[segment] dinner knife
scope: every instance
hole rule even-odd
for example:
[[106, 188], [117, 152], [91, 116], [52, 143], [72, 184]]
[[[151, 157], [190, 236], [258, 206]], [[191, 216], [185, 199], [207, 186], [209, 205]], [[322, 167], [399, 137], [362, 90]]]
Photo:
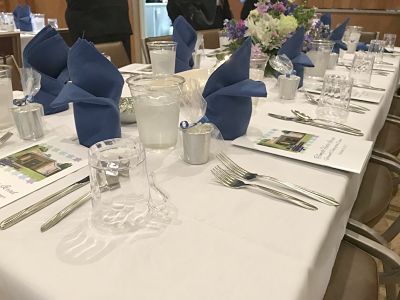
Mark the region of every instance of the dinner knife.
[[365, 135], [361, 132], [357, 131], [352, 131], [345, 128], [331, 125], [325, 125], [325, 124], [308, 121], [305, 121], [298, 118], [279, 115], [271, 113], [268, 113], [269, 116], [282, 120], [291, 121], [298, 123], [312, 126], [320, 128], [334, 131], [351, 135], [357, 136], [361, 136]]
[[85, 178], [72, 184], [69, 186], [49, 196], [26, 208], [18, 212], [7, 218], [0, 223], [0, 230], [4, 230], [16, 224], [37, 212], [50, 205], [56, 201], [86, 185], [90, 182], [89, 177], [85, 177]]
[[41, 232], [44, 232], [48, 230], [57, 224], [62, 220], [69, 215], [75, 210], [91, 199], [91, 194], [92, 193], [88, 192], [64, 208], [51, 218], [44, 223], [41, 227]]

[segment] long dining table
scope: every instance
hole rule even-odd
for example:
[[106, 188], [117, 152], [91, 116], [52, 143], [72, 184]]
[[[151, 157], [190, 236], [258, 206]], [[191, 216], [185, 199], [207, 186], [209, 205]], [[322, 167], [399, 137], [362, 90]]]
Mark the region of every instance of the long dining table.
[[[356, 199], [363, 175], [341, 171], [264, 153], [236, 147], [227, 142], [225, 152], [234, 161], [252, 171], [270, 175], [333, 196], [340, 204], [337, 208], [313, 201], [318, 211], [309, 211], [256, 192], [228, 188], [217, 183], [209, 171], [219, 163], [214, 156], [206, 165], [193, 166], [182, 162], [176, 150], [147, 153], [148, 170], [153, 176], [160, 193], [168, 196], [168, 202], [175, 209], [171, 223], [148, 231], [121, 235], [102, 234], [92, 227], [90, 220], [91, 204], [87, 203], [53, 228], [42, 234], [40, 230], [41, 224], [61, 209], [89, 190], [87, 186], [61, 199], [52, 205], [10, 228], [0, 232], [0, 299], [8, 300], [27, 299], [33, 300], [110, 299], [262, 299], [319, 300], [323, 298], [352, 207]], [[326, 135], [327, 130], [271, 118], [268, 112], [290, 116], [290, 109], [297, 109], [315, 117], [316, 106], [308, 103], [302, 93], [298, 93], [294, 101], [280, 100], [271, 80], [267, 80], [268, 97], [257, 99], [248, 131], [260, 131], [272, 127]], [[387, 76], [373, 75], [371, 85], [386, 88], [380, 104], [359, 103], [371, 110], [364, 114], [350, 113], [346, 124], [361, 129], [365, 135], [354, 139], [374, 141], [385, 122], [395, 90], [399, 81], [399, 57], [385, 56], [385, 60], [394, 64]], [[88, 175], [88, 169], [84, 168], [0, 209], [0, 220]], [[47, 131], [56, 134], [61, 127], [60, 134], [73, 140], [75, 133], [72, 108], [67, 111], [45, 117]], [[14, 137], [0, 151], [1, 156], [22, 145], [21, 141]], [[135, 124], [123, 126], [123, 136], [137, 136], [137, 128]], [[125, 72], [138, 70], [142, 65], [135, 64], [124, 68]]]

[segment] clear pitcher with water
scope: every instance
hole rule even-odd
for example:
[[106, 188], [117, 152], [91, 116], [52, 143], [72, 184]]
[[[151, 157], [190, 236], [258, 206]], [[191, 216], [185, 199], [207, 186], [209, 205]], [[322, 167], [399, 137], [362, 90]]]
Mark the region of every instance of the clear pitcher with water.
[[305, 67], [304, 72], [305, 76], [310, 77], [314, 77], [323, 78], [328, 67], [330, 58], [330, 54], [332, 51], [335, 42], [328, 40], [315, 40], [310, 43], [310, 49], [307, 53], [307, 55], [313, 63], [315, 67]]
[[0, 129], [4, 129], [10, 127], [13, 123], [11, 114], [9, 110], [12, 105], [13, 97], [12, 85], [11, 76], [11, 67], [4, 65], [0, 65]]
[[164, 149], [173, 148], [177, 142], [179, 122], [180, 103], [182, 95], [182, 91], [185, 80], [183, 77], [174, 75], [139, 75], [128, 78], [127, 82], [134, 100], [134, 107], [136, 116], [140, 139], [146, 148], [157, 149]]

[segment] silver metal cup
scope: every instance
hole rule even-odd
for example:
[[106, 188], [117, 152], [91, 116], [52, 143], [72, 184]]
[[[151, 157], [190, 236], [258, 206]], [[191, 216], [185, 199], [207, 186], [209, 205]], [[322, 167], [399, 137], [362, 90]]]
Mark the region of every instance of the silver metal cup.
[[12, 108], [10, 109], [20, 138], [26, 140], [36, 140], [41, 138], [44, 134], [43, 124], [42, 120], [43, 112], [43, 105], [36, 103], [29, 103], [29, 104]]
[[287, 100], [291, 100], [295, 99], [297, 91], [300, 81], [300, 77], [295, 75], [285, 76], [287, 75], [281, 75], [278, 77], [279, 87], [279, 98]]
[[182, 129], [183, 145], [183, 160], [188, 163], [194, 165], [198, 165], [207, 163], [209, 159], [210, 147], [211, 134], [214, 128], [211, 124], [203, 124], [185, 129]]

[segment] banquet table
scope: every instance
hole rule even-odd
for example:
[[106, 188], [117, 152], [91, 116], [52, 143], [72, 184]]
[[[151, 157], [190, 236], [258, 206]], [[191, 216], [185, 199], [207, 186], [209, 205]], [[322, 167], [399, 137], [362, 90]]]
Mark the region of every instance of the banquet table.
[[[39, 228], [43, 222], [88, 190], [88, 186], [69, 195], [11, 228], [0, 232], [0, 299], [10, 300], [19, 299], [44, 300], [97, 299], [266, 299], [315, 300], [323, 298], [339, 246], [362, 179], [362, 174], [355, 174], [232, 146], [227, 142], [225, 151], [233, 160], [251, 170], [270, 175], [331, 195], [341, 203], [336, 208], [313, 201], [319, 211], [310, 211], [246, 190], [229, 189], [216, 183], [209, 170], [218, 164], [215, 158], [205, 165], [191, 166], [180, 160], [176, 150], [147, 153], [148, 171], [153, 173], [159, 189], [168, 196], [168, 200], [176, 209], [176, 214], [171, 224], [153, 231], [114, 236], [102, 234], [92, 227], [90, 221], [91, 204], [86, 204], [48, 232], [41, 233]], [[303, 93], [298, 93], [294, 101], [279, 100], [272, 80], [267, 80], [268, 97], [257, 99], [248, 132], [257, 132], [272, 127], [315, 133], [327, 133], [322, 129], [271, 118], [266, 113], [290, 115], [290, 109], [297, 109], [314, 117], [316, 107], [306, 102]], [[373, 75], [372, 85], [386, 88], [381, 104], [360, 103], [370, 109], [365, 115], [350, 113], [347, 124], [362, 130], [366, 135], [354, 139], [375, 140], [384, 123], [399, 77], [399, 57], [386, 57], [394, 66], [388, 77]], [[87, 175], [88, 170], [84, 168], [9, 205], [0, 209], [0, 220]], [[75, 135], [72, 108], [67, 111], [46, 117], [47, 131], [53, 134], [62, 134], [71, 139]], [[1, 156], [23, 143], [14, 136], [0, 151]], [[137, 136], [137, 129], [135, 124], [123, 126], [123, 136]], [[123, 71], [134, 71], [144, 66], [135, 64], [124, 68]]]

